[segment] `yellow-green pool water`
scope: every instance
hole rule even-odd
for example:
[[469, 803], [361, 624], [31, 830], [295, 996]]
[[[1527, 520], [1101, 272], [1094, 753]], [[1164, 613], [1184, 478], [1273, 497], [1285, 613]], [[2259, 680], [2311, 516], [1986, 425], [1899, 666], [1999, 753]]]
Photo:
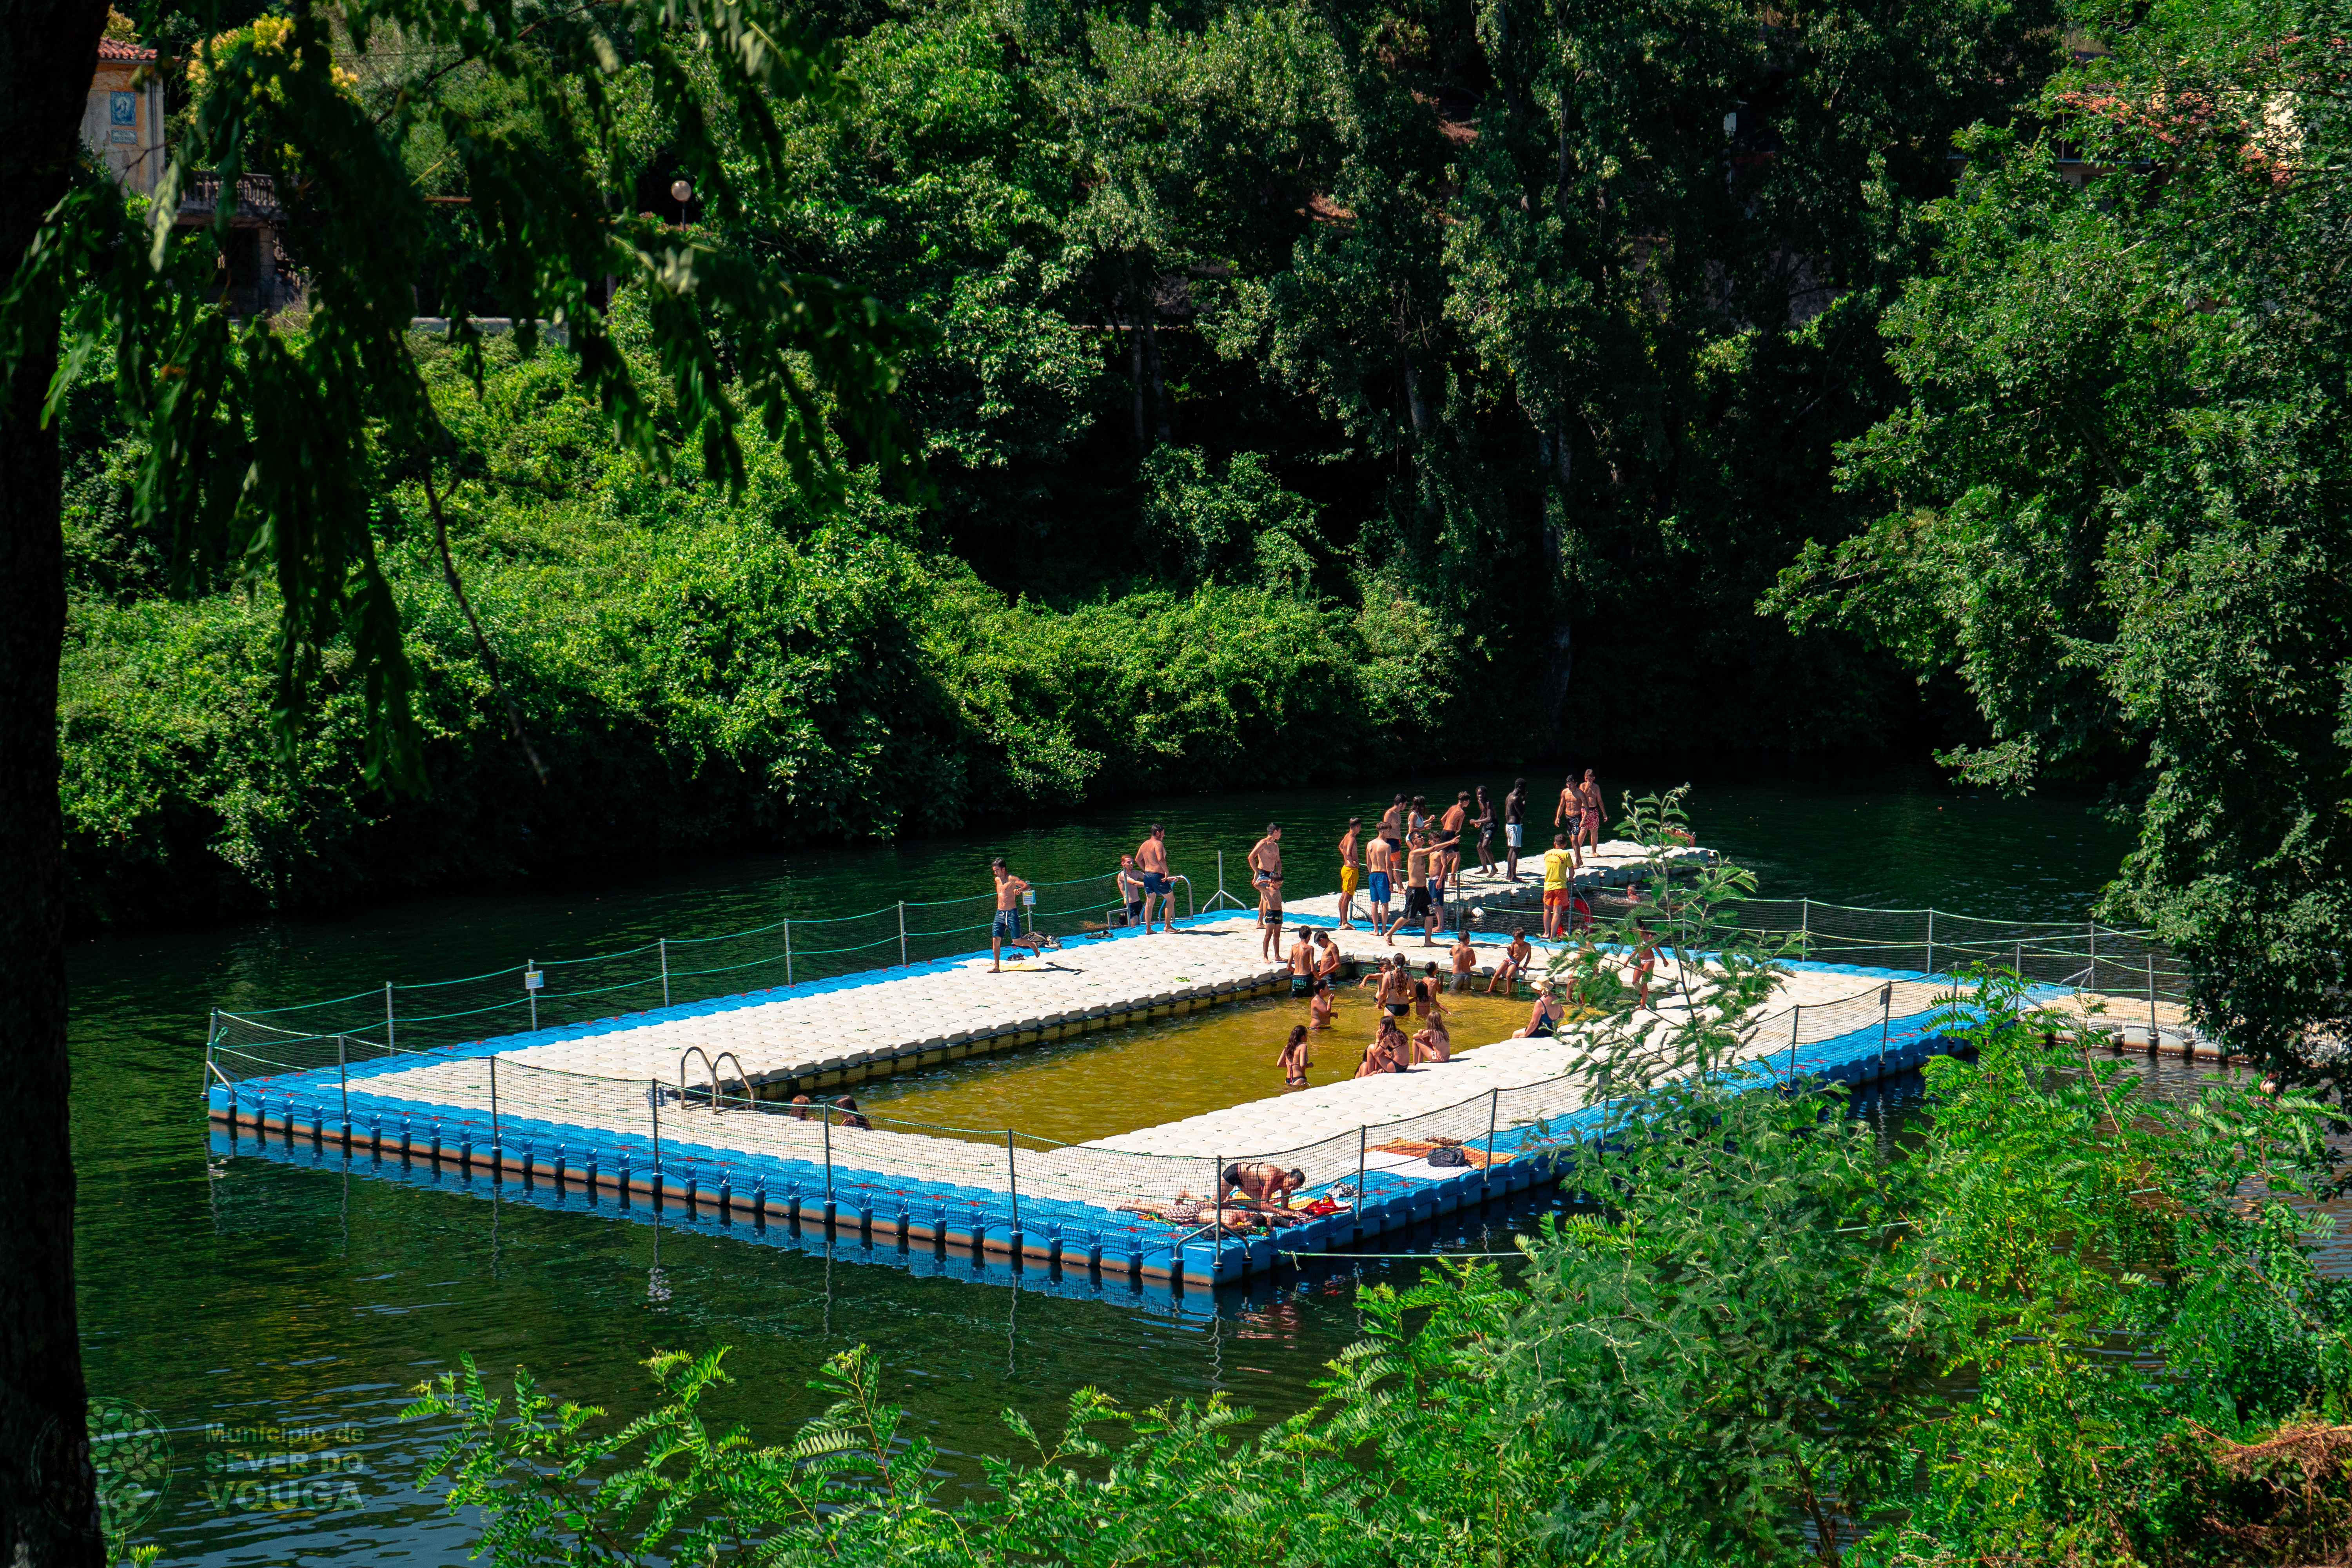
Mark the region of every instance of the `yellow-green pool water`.
[[[1015, 1131], [1064, 1142], [1086, 1142], [1283, 1093], [1286, 1084], [1276, 1061], [1293, 1026], [1308, 1020], [1308, 1004], [1284, 996], [1228, 1005], [1208, 1011], [1045, 1043], [1000, 1056], [966, 1059], [853, 1088], [861, 1108], [892, 1118], [982, 1131]], [[1336, 993], [1331, 1026], [1310, 1035], [1309, 1085], [1352, 1078], [1381, 1016], [1371, 993], [1347, 982]], [[1524, 992], [1517, 1001], [1475, 992], [1444, 997], [1454, 1049], [1457, 1054], [1507, 1037], [1527, 1023], [1533, 1000]]]

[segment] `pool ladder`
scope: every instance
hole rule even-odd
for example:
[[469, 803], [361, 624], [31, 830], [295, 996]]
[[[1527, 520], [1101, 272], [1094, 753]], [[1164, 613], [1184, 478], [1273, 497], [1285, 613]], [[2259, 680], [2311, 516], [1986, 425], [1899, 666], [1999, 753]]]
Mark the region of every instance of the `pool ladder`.
[[751, 1087], [747, 1070], [738, 1056], [732, 1050], [722, 1050], [715, 1059], [702, 1047], [693, 1046], [682, 1052], [679, 1064], [679, 1095], [682, 1105], [688, 1100], [687, 1063], [690, 1056], [702, 1056], [710, 1078], [709, 1102], [714, 1114], [724, 1110], [720, 1079], [717, 1068], [717, 1060], [734, 1060], [738, 1069], [738, 1079], [748, 1098]]

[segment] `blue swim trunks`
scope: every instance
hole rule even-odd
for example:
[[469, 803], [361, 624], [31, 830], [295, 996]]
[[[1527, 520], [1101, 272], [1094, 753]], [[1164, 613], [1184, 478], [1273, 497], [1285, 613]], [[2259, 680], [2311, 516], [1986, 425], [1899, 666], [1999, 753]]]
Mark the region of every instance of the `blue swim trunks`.
[[1020, 935], [1018, 914], [1016, 910], [1000, 910], [995, 912], [992, 931], [992, 940], [1017, 941]]
[[1374, 871], [1370, 874], [1368, 887], [1370, 901], [1376, 906], [1390, 903], [1391, 881], [1388, 872]]

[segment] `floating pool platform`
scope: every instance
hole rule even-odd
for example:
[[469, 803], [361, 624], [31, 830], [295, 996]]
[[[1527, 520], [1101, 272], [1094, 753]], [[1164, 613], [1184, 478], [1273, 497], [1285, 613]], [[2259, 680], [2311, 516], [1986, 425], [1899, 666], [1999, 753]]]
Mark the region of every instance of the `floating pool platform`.
[[[1561, 1162], [1600, 1132], [1610, 1108], [1586, 1099], [1580, 1037], [1459, 1043], [1453, 1062], [1312, 1087], [1078, 1144], [940, 1128], [782, 1103], [884, 1074], [1289, 991], [1286, 970], [1264, 959], [1255, 911], [1221, 910], [1181, 919], [1173, 931], [1118, 931], [1081, 938], [995, 974], [986, 952], [425, 1050], [350, 1057], [341, 1038], [311, 1040], [310, 1058], [207, 1079], [215, 1147], [383, 1174], [453, 1191], [520, 1193], [546, 1205], [688, 1223], [877, 1261], [965, 1258], [964, 1276], [1033, 1271], [1042, 1279], [1208, 1288], [1269, 1274], [1558, 1182]], [[1860, 1088], [1908, 1073], [1951, 1046], [1938, 1032], [1951, 985], [1917, 973], [1799, 962], [1782, 982], [1778, 1010], [1751, 1027], [1744, 1068], [1760, 1088], [1823, 1079]], [[1293, 1205], [1328, 1208], [1267, 1235], [1233, 1236], [1192, 1215], [1228, 1164], [1259, 1160], [1305, 1173]], [[1290, 925], [1329, 930], [1351, 963], [1404, 951], [1423, 961], [1442, 950], [1336, 928], [1335, 898], [1294, 903]], [[1669, 1019], [1685, 1007], [1674, 963], [1660, 963], [1652, 1000]], [[1465, 899], [1496, 906], [1512, 889], [1472, 884]], [[1499, 952], [1499, 938], [1474, 932], [1484, 971]], [[1634, 877], [1604, 863], [1587, 875]]]

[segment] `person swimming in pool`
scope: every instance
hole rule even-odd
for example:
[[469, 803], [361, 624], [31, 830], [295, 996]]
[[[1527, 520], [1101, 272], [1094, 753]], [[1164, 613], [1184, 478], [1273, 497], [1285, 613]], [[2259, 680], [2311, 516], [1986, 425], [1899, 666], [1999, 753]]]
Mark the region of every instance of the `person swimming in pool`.
[[1277, 1057], [1276, 1065], [1284, 1073], [1286, 1087], [1294, 1089], [1307, 1087], [1306, 1070], [1310, 1064], [1307, 1052], [1308, 1028], [1307, 1025], [1298, 1025], [1292, 1027], [1286, 1044]]

